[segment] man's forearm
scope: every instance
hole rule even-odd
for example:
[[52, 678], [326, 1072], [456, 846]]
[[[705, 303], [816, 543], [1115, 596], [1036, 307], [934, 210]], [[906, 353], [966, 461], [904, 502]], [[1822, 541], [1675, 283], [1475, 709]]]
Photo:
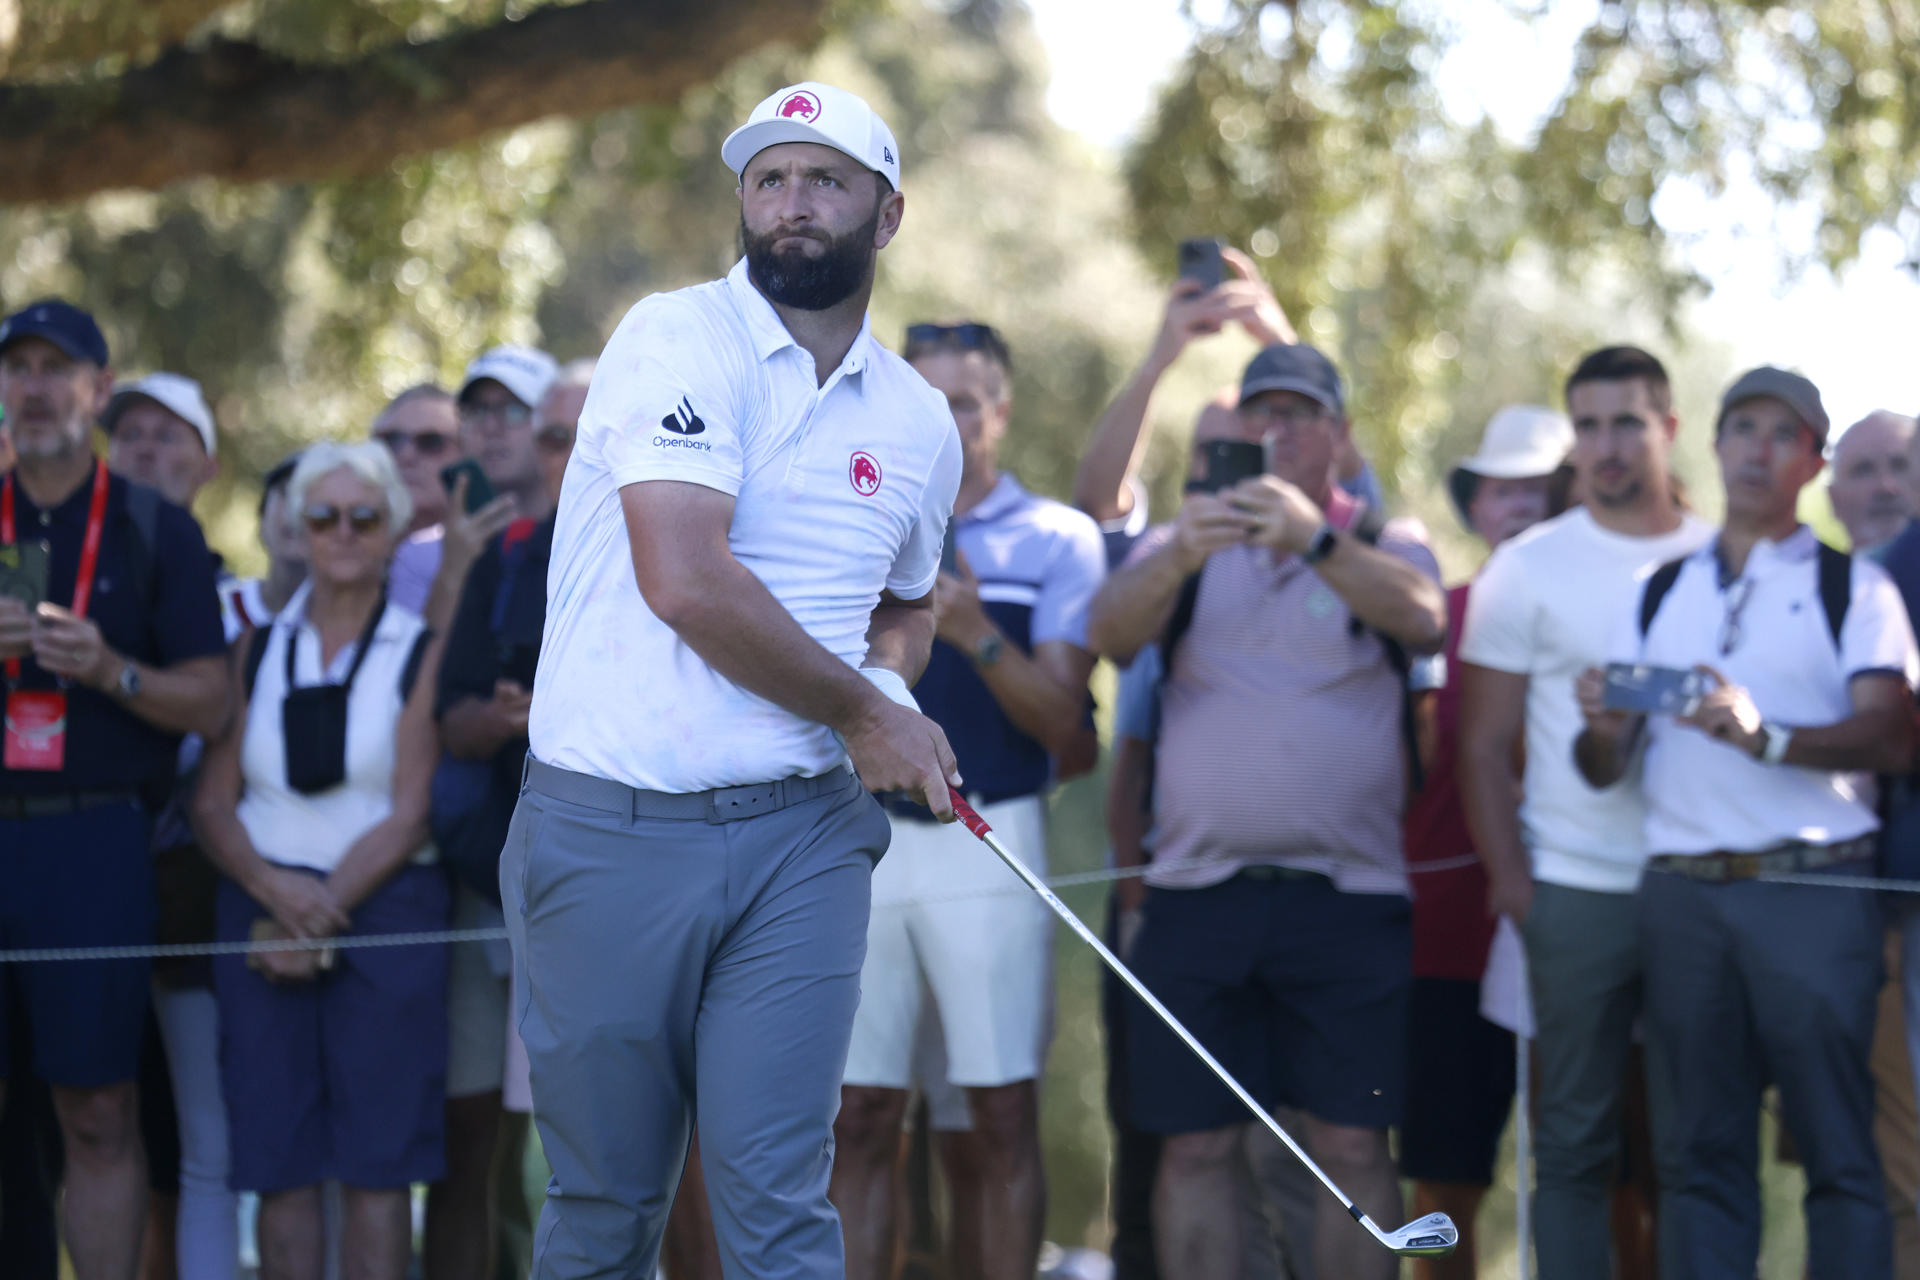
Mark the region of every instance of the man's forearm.
[[130, 699], [119, 693], [118, 680], [124, 662], [116, 657], [110, 664], [113, 671], [102, 682], [102, 690], [147, 723], [169, 733], [214, 736], [223, 730], [228, 712], [230, 679], [224, 656], [188, 660], [166, 669], [132, 662], [139, 684], [139, 693]]
[[1177, 544], [1171, 541], [1152, 554], [1113, 573], [1097, 593], [1089, 610], [1088, 633], [1090, 647], [1124, 666], [1162, 631], [1189, 571], [1180, 559]]
[[1086, 702], [1085, 686], [1077, 691], [1061, 683], [1034, 658], [1010, 641], [1005, 641], [1000, 655], [992, 665], [977, 670], [1003, 712], [1022, 733], [1045, 746], [1050, 754], [1059, 755], [1070, 748], [1081, 729]]
[[1912, 717], [1905, 707], [1882, 707], [1858, 711], [1848, 719], [1826, 726], [1793, 729], [1783, 764], [1839, 772], [1870, 772], [1893, 775], [1910, 771], [1913, 757]]
[[1435, 652], [1445, 644], [1447, 618], [1445, 594], [1439, 584], [1408, 561], [1346, 534], [1339, 534], [1337, 547], [1314, 568], [1362, 623], [1398, 641], [1409, 650], [1422, 653]]
[[1127, 514], [1126, 498], [1127, 482], [1139, 469], [1146, 442], [1145, 421], [1153, 393], [1166, 367], [1153, 352], [1128, 382], [1098, 421], [1075, 475], [1074, 505], [1101, 522], [1117, 519]]
[[[851, 667], [806, 633], [759, 579], [729, 555], [714, 557], [689, 573], [703, 585], [662, 617], [698, 656], [726, 678], [794, 714], [843, 732], [884, 697]], [[924, 649], [915, 663], [911, 643], [887, 627], [884, 634], [885, 664], [902, 663], [901, 676], [916, 678], [925, 660]], [[926, 611], [930, 647], [931, 612]]]
[[872, 613], [867, 634], [868, 648], [862, 667], [883, 667], [900, 675], [909, 687], [917, 683], [929, 659], [936, 626], [932, 609], [922, 602], [906, 603], [883, 598]]
[[1497, 881], [1531, 876], [1531, 863], [1524, 841], [1518, 810], [1522, 784], [1512, 770], [1513, 744], [1494, 741], [1476, 742], [1462, 738], [1459, 764], [1461, 797], [1467, 823], [1477, 853], [1490, 878]]
[[484, 760], [494, 755], [514, 736], [510, 727], [491, 714], [488, 700], [474, 695], [467, 695], [454, 702], [441, 717], [439, 727], [441, 740], [448, 752], [459, 759]]

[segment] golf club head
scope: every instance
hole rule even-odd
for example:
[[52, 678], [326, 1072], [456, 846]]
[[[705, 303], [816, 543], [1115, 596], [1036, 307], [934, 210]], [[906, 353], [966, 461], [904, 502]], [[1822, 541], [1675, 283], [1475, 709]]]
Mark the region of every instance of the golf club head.
[[1433, 1257], [1451, 1254], [1458, 1244], [1458, 1231], [1450, 1217], [1443, 1213], [1434, 1213], [1421, 1218], [1391, 1233], [1380, 1232], [1376, 1227], [1375, 1233], [1382, 1242], [1397, 1255], [1405, 1257]]

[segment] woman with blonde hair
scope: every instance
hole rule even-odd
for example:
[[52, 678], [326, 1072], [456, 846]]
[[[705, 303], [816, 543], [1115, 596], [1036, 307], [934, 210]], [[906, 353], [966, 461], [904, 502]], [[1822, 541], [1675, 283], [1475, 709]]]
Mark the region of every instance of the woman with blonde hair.
[[[428, 792], [438, 747], [431, 715], [437, 648], [420, 618], [386, 600], [388, 560], [412, 513], [410, 499], [383, 445], [325, 443], [305, 451], [289, 483], [288, 500], [306, 543], [310, 577], [269, 627], [236, 643], [233, 721], [207, 751], [193, 813], [203, 845], [225, 874], [218, 905], [219, 939], [314, 940], [444, 928], [450, 893], [428, 836]], [[438, 1179], [444, 1166], [443, 1099], [447, 1054], [446, 949], [418, 946], [282, 950], [216, 958], [214, 980], [221, 1025], [221, 1073], [230, 1119], [233, 1186], [261, 1194], [259, 1229], [262, 1280], [316, 1280], [324, 1264], [320, 1184], [336, 1178], [344, 1185], [343, 1271], [368, 1280], [402, 1280], [412, 1252], [408, 1184]]]

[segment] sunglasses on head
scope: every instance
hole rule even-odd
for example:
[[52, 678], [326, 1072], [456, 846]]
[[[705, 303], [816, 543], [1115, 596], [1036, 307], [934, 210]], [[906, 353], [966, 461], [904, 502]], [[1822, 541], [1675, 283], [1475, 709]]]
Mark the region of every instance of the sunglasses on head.
[[375, 433], [373, 438], [397, 456], [404, 447], [410, 447], [427, 456], [437, 456], [443, 454], [455, 444], [451, 434], [432, 430], [415, 433], [393, 430]]
[[302, 511], [302, 518], [310, 533], [320, 533], [338, 526], [343, 520], [355, 534], [364, 534], [379, 530], [386, 522], [386, 513], [379, 507], [361, 504], [343, 508], [333, 504], [315, 503], [308, 506]]
[[573, 447], [576, 436], [576, 428], [572, 425], [564, 423], [550, 423], [539, 428], [535, 434], [535, 445], [545, 452], [558, 454], [568, 451]]
[[909, 347], [920, 345], [948, 345], [970, 350], [980, 349], [1004, 356], [1006, 349], [1004, 341], [991, 326], [976, 322], [964, 322], [955, 324], [915, 323], [906, 329], [906, 342]]

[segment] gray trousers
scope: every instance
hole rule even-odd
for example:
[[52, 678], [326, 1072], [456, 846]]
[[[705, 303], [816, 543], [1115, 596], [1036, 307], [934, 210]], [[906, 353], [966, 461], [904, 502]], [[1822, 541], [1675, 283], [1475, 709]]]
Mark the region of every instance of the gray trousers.
[[[1749, 1280], [1755, 1273], [1761, 1242], [1758, 1121], [1764, 1087], [1777, 1085], [1785, 1123], [1805, 1169], [1809, 1275], [1815, 1280], [1888, 1280], [1892, 1266], [1892, 1232], [1883, 1174], [1873, 1141], [1874, 1090], [1869, 1065], [1883, 957], [1882, 908], [1871, 891], [1744, 881], [1717, 885], [1650, 871], [1639, 890], [1640, 932], [1646, 961], [1648, 1029], [1670, 1074], [1674, 1104], [1667, 1120], [1681, 1175], [1661, 1189], [1662, 1280]], [[1867, 874], [1868, 867], [1831, 867], [1835, 874]]]
[[[1535, 1162], [1534, 1231], [1540, 1280], [1610, 1280], [1614, 1273], [1610, 1207], [1623, 1147], [1623, 1103], [1635, 1026], [1642, 1009], [1642, 981], [1634, 894], [1582, 890], [1540, 882], [1523, 928], [1536, 1021], [1537, 1123], [1534, 1139]], [[1649, 1102], [1657, 1118], [1665, 1103], [1649, 1049]]]
[[553, 1175], [535, 1241], [535, 1280], [652, 1277], [696, 1118], [720, 1251], [729, 1280], [840, 1280], [845, 1270], [840, 1223], [827, 1198], [833, 1133], [865, 950], [871, 869], [890, 839], [885, 813], [845, 770], [825, 787], [808, 780], [665, 798], [531, 762], [502, 856], [501, 885], [519, 984], [515, 1014], [529, 1059], [536, 1120]]

